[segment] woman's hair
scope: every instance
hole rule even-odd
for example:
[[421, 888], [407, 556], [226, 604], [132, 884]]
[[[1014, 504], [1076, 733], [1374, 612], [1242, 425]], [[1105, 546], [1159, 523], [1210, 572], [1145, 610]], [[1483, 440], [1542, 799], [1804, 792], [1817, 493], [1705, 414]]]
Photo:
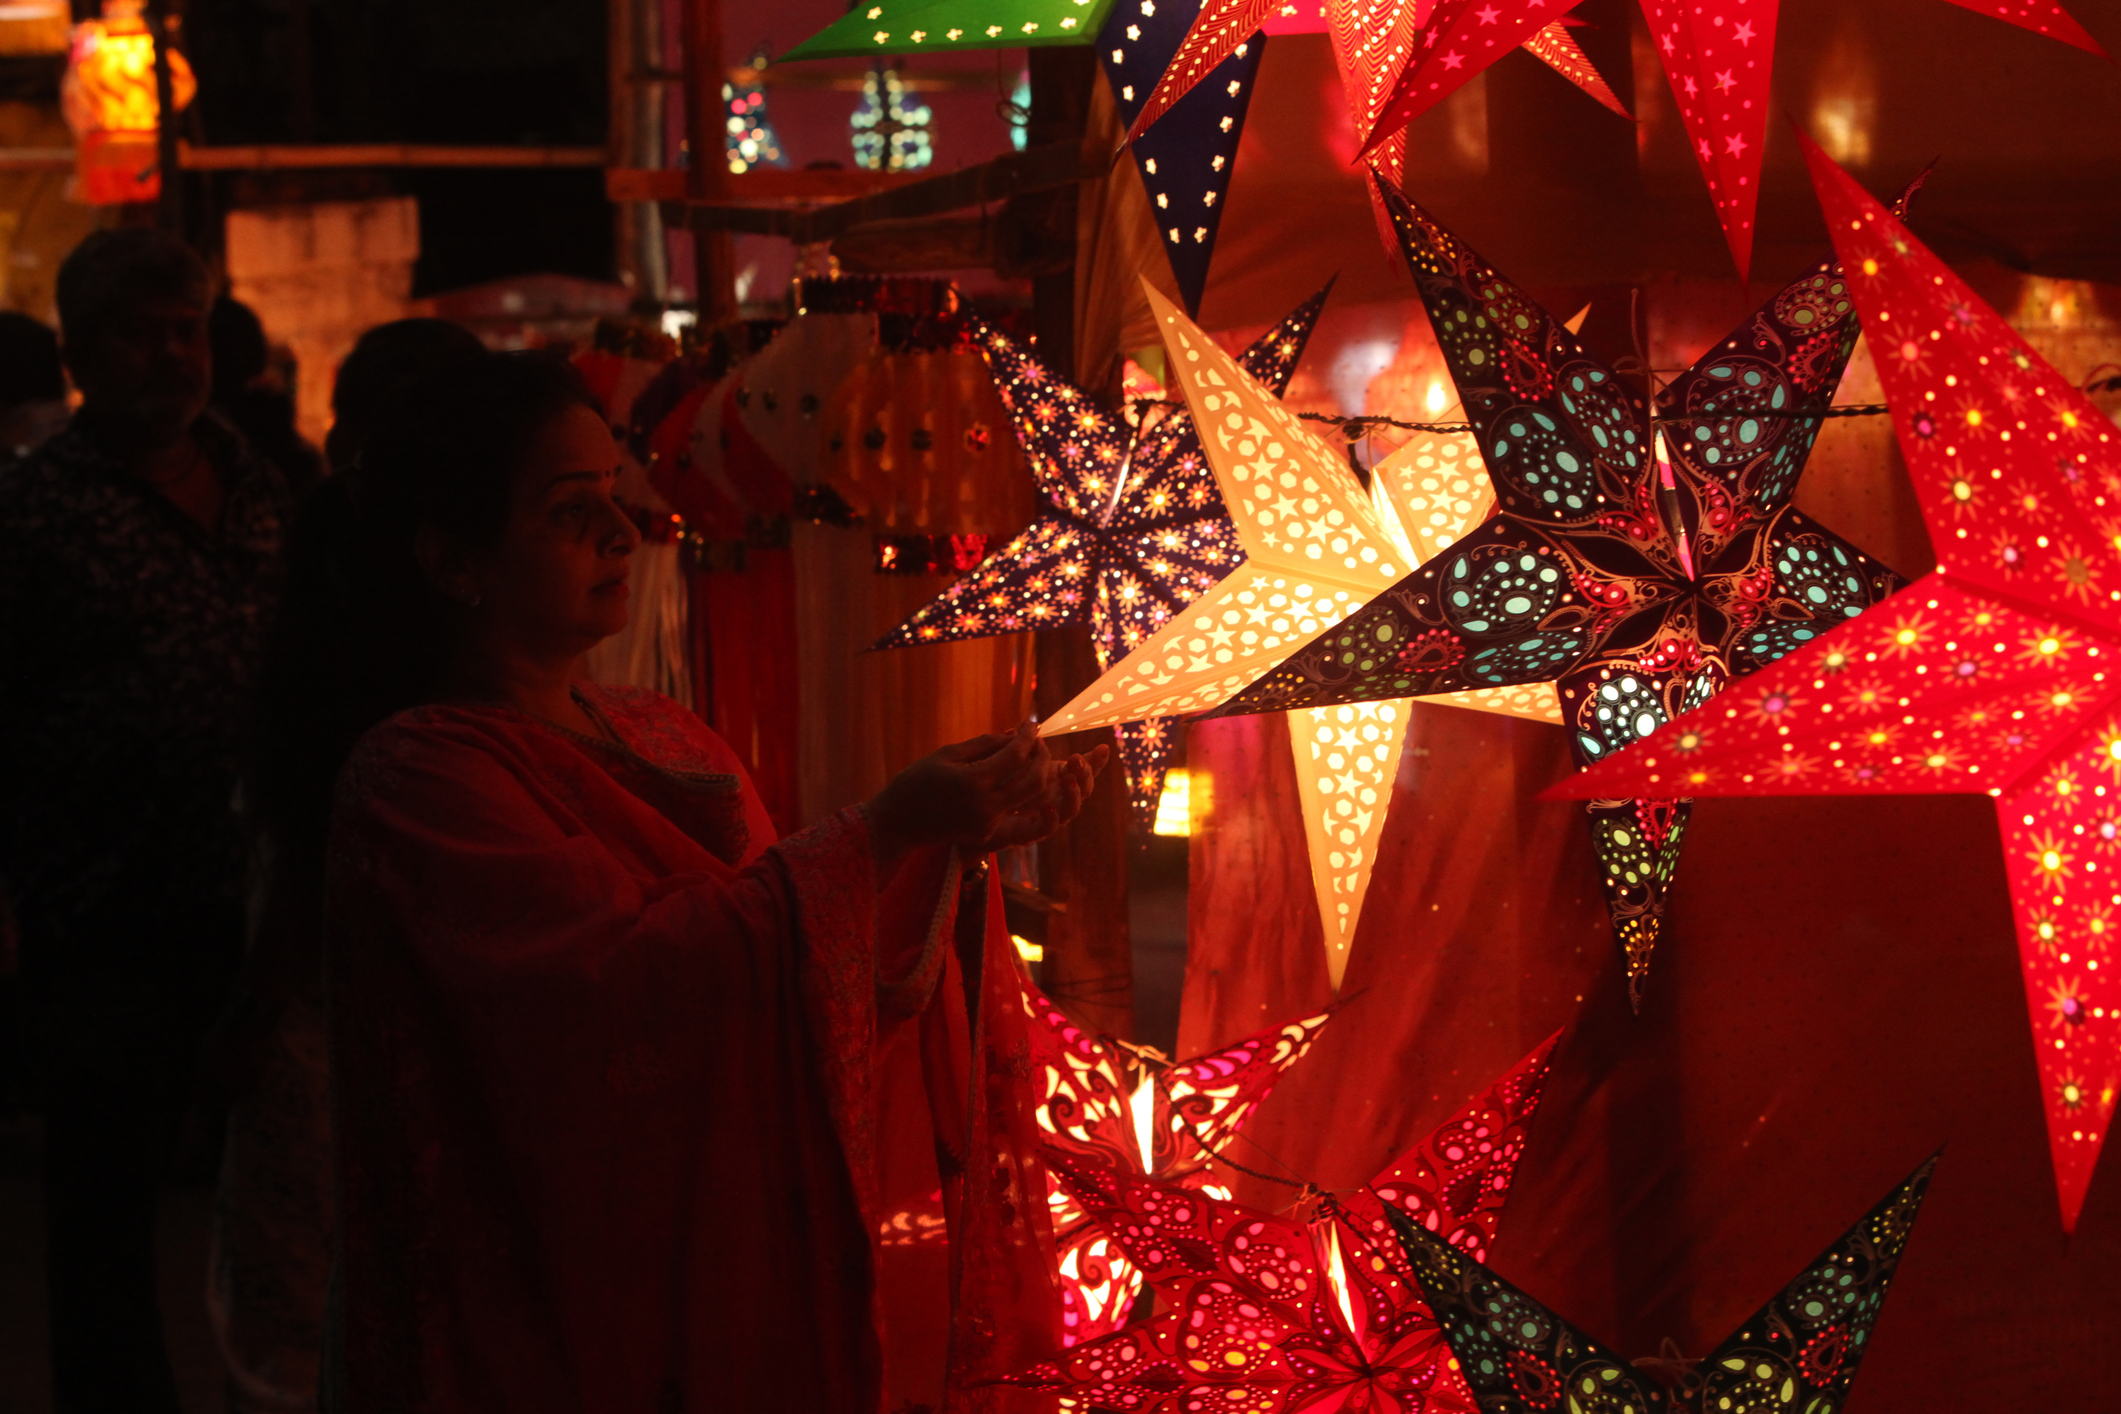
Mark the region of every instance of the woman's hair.
[[468, 548], [491, 548], [506, 532], [516, 476], [537, 436], [570, 407], [603, 411], [570, 363], [549, 353], [491, 354], [483, 352], [440, 364], [405, 387], [380, 414], [358, 464], [325, 482], [305, 503], [288, 536], [281, 604], [268, 638], [256, 693], [256, 727], [247, 794], [276, 859], [290, 869], [321, 872], [335, 777], [360, 735], [397, 712], [433, 700], [449, 666], [456, 613], [418, 563], [414, 541], [424, 524]]

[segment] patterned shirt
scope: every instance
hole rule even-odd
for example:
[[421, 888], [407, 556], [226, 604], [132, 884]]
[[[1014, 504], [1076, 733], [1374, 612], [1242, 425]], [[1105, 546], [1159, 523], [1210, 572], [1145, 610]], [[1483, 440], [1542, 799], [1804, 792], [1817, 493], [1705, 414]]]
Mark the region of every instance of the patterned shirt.
[[277, 471], [251, 455], [238, 434], [210, 415], [194, 426], [194, 437], [223, 483], [224, 501], [217, 530], [207, 530], [103, 451], [85, 414], [26, 461], [0, 474], [0, 782], [0, 869], [23, 922], [25, 943], [145, 924], [175, 911], [236, 900], [242, 879], [243, 845], [232, 807], [246, 696], [276, 592], [278, 552], [289, 500]]

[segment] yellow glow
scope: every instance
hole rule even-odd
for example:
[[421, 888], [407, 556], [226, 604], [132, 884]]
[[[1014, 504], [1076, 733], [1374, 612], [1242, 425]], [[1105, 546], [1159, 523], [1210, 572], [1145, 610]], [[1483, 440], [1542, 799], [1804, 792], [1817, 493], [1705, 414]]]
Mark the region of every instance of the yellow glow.
[[1144, 1174], [1153, 1174], [1155, 1170], [1154, 1156], [1155, 1118], [1155, 1083], [1153, 1075], [1145, 1075], [1129, 1098], [1129, 1108], [1137, 1147], [1141, 1157], [1141, 1169]]
[[1440, 415], [1448, 405], [1448, 396], [1441, 378], [1433, 378], [1430, 383], [1424, 400], [1427, 411], [1432, 417]]
[[2053, 850], [2046, 850], [2041, 857], [2041, 863], [2044, 868], [2050, 871], [2055, 871], [2061, 869], [2062, 859], [2058, 852]]
[[1020, 958], [1028, 962], [1043, 962], [1043, 946], [1019, 935], [1012, 934], [1011, 939]]
[[1167, 771], [1159, 798], [1152, 829], [1155, 835], [1173, 837], [1185, 837], [1190, 835], [1190, 773], [1181, 767]]
[[2036, 646], [2039, 652], [2044, 655], [2052, 655], [2060, 651], [2061, 645], [2059, 638], [2049, 636], [2041, 639]]
[[1903, 646], [1913, 645], [1917, 640], [1918, 636], [1915, 630], [1908, 628], [1902, 628], [1895, 635], [1896, 642]]

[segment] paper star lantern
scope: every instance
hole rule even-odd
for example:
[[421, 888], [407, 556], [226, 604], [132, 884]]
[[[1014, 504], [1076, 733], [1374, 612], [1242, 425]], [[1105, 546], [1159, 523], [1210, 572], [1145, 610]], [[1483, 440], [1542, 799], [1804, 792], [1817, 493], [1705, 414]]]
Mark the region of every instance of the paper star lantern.
[[1846, 174], [1807, 143], [1806, 151], [1853, 296], [1872, 334], [1881, 379], [1939, 565], [1875, 613], [1812, 643], [1746, 684], [1743, 693], [1681, 718], [1653, 741], [1567, 783], [1558, 794], [1680, 789], [1691, 795], [1987, 793], [1996, 803], [2064, 1225], [2073, 1228], [2121, 1086], [2121, 961], [2112, 946], [2121, 912], [2121, 540], [2121, 444], [2111, 423]]
[[[1042, 509], [1034, 523], [875, 645], [882, 649], [1088, 622], [1099, 667], [1108, 667], [1221, 577], [1244, 554], [1204, 455], [1191, 410], [1178, 407], [1136, 429], [998, 330], [982, 329], [978, 339], [1041, 493]], [[1238, 362], [1278, 390], [1287, 386], [1331, 288], [1329, 284], [1247, 349]], [[1121, 752], [1137, 819], [1144, 823], [1154, 809], [1171, 746], [1163, 727], [1144, 725], [1119, 731]]]
[[[1778, 0], [1641, 0], [1642, 8], [1741, 278], [1749, 267], [1770, 94]], [[1357, 130], [1367, 154], [1553, 19], [1554, 0], [1440, 0], [1404, 51], [1407, 56], [1370, 128]], [[2085, 30], [2052, 0], [1952, 0], [1964, 7], [2103, 56], [2103, 51]]]
[[[1421, 42], [1423, 6], [1412, 0], [1205, 0], [1141, 109], [1130, 122], [1128, 140], [1138, 140], [1257, 34], [1329, 33], [1357, 132], [1365, 140], [1378, 126], [1414, 46]], [[1623, 118], [1629, 115], [1556, 17], [1530, 26], [1511, 45], [1519, 44]]]
[[1394, 1228], [1419, 1287], [1442, 1323], [1446, 1340], [1483, 1414], [1521, 1414], [1566, 1408], [1572, 1414], [1658, 1414], [1666, 1409], [1711, 1414], [1769, 1410], [1824, 1414], [1839, 1410], [1856, 1374], [1937, 1160], [1930, 1158], [1702, 1361], [1671, 1392], [1462, 1251], [1395, 1215]]
[[868, 0], [780, 57], [776, 62], [861, 55], [1088, 44], [1099, 31], [1115, 0]]
[[[1605, 757], [1899, 588], [1899, 577], [1794, 509], [1790, 502], [1821, 417], [1856, 340], [1856, 316], [1839, 270], [1828, 260], [1793, 282], [1660, 392], [1654, 426], [1641, 394], [1589, 354], [1568, 330], [1429, 216], [1392, 191], [1384, 193], [1499, 499], [1496, 516], [1228, 701], [1223, 713], [1279, 710], [1536, 682], [1555, 682], [1579, 763]], [[1686, 820], [1684, 801], [1597, 799], [1589, 807], [1610, 908], [1636, 996], [1646, 975]]]
[[1492, 1237], [1544, 1082], [1552, 1038], [1385, 1171], [1366, 1191], [1306, 1223], [1060, 1156], [1054, 1166], [1151, 1281], [1167, 1311], [1149, 1321], [1076, 1346], [1059, 1358], [1017, 1376], [1010, 1383], [1056, 1394], [1061, 1409], [1140, 1413], [1225, 1410], [1249, 1414], [1366, 1409], [1381, 1414], [1470, 1410], [1470, 1401], [1392, 1236], [1386, 1211], [1460, 1249], [1483, 1254]]
[[[1265, 45], [1264, 35], [1240, 44], [1168, 112], [1161, 124], [1132, 144], [1132, 154], [1147, 191], [1163, 247], [1188, 313], [1197, 313], [1252, 90]], [[1118, 0], [1097, 40], [1121, 121], [1133, 125], [1201, 7], [1197, 0]]]
[[[1288, 721], [1331, 985], [1338, 991], [1351, 952], [1412, 715], [1410, 700], [1348, 704], [1291, 712]], [[1385, 532], [1408, 564], [1419, 565], [1476, 527], [1494, 507], [1493, 489], [1466, 434], [1419, 434], [1373, 470], [1371, 499]], [[1559, 700], [1549, 684], [1491, 688], [1433, 696], [1428, 701], [1560, 723]]]
[[[1345, 461], [1146, 283], [1177, 378], [1197, 424], [1210, 429], [1203, 445], [1246, 557], [1210, 591], [1145, 640], [1045, 725], [1053, 733], [1206, 710], [1230, 698], [1311, 638], [1388, 586], [1430, 549], [1466, 532], [1490, 504], [1483, 485], [1450, 468], [1468, 464], [1463, 442], [1429, 438], [1414, 441], [1377, 468], [1382, 501], [1363, 491]], [[1323, 711], [1292, 716], [1291, 729], [1332, 987], [1339, 989], [1410, 715], [1404, 702], [1351, 711]], [[1554, 720], [1560, 715], [1551, 691], [1452, 690], [1451, 704]], [[1406, 502], [1405, 516], [1389, 507], [1394, 497]]]
[[[1032, 1064], [1041, 1096], [1035, 1115], [1049, 1148], [1074, 1159], [1229, 1196], [1212, 1185], [1205, 1166], [1248, 1119], [1284, 1072], [1304, 1055], [1332, 1015], [1324, 1011], [1251, 1035], [1218, 1050], [1177, 1064], [1162, 1065], [1158, 1056], [1121, 1047], [1076, 1026], [1058, 1007], [1025, 985], [1023, 993]], [[1063, 1345], [1077, 1345], [1123, 1325], [1142, 1287], [1141, 1273], [1057, 1179], [1051, 1181], [1050, 1200], [1063, 1302]]]

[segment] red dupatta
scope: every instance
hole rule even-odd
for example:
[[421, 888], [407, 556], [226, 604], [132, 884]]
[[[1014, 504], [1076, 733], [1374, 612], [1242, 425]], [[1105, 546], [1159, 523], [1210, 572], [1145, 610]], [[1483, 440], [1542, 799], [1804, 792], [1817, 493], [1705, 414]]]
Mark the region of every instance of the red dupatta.
[[[872, 1287], [880, 1146], [928, 1138], [875, 1131], [876, 1058], [937, 993], [957, 892], [948, 851], [916, 854], [879, 890], [865, 821], [852, 810], [779, 843], [734, 754], [690, 713], [649, 693], [585, 687], [623, 745], [592, 742], [498, 707], [429, 706], [403, 715], [365, 737], [341, 782], [331, 864], [328, 923], [343, 1216], [343, 1406], [346, 1410], [874, 1410], [880, 1377]], [[996, 1304], [966, 1288], [961, 1302], [992, 1315]]]

